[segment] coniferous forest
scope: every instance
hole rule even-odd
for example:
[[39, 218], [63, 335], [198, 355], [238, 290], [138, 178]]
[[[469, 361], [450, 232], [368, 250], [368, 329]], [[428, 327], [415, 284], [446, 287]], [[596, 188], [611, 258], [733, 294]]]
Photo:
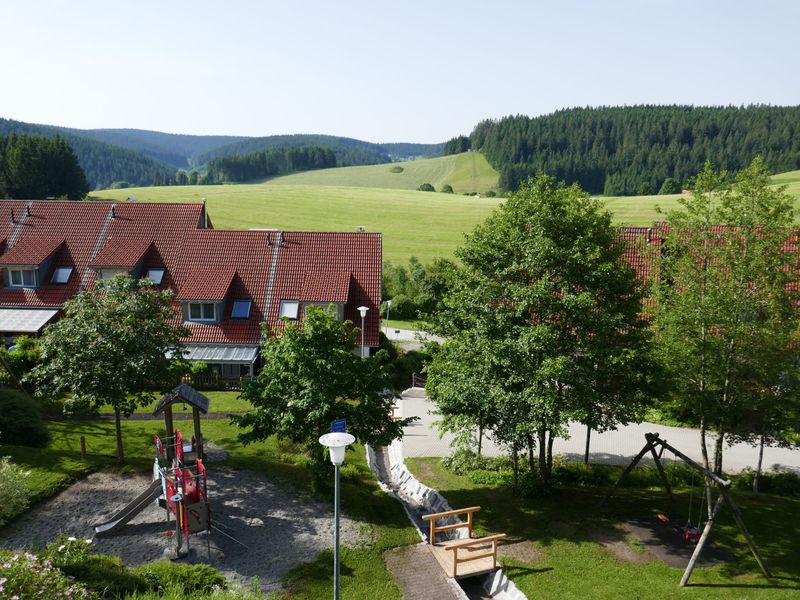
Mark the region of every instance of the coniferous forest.
[[87, 180], [70, 145], [61, 137], [50, 138], [12, 134], [6, 137], [0, 137], [0, 198], [29, 199], [60, 198], [79, 200], [86, 196], [89, 190]]
[[336, 156], [332, 149], [311, 146], [295, 148], [279, 148], [258, 152], [215, 158], [208, 163], [206, 180], [211, 183], [240, 182], [295, 172], [333, 167], [337, 166]]
[[[541, 171], [569, 183], [576, 182], [591, 193], [613, 195], [657, 194], [668, 181], [665, 191], [674, 189], [673, 184], [684, 185], [709, 160], [718, 168], [735, 172], [747, 166], [756, 155], [762, 155], [772, 172], [781, 172], [800, 168], [800, 107], [776, 107], [759, 105], [743, 107], [647, 106], [583, 108], [563, 110], [542, 117], [512, 116], [480, 122], [472, 132], [469, 139], [471, 149], [482, 151], [491, 165], [501, 173], [500, 186], [513, 191], [527, 177]], [[455, 137], [445, 148], [458, 151], [464, 147], [461, 139]]]

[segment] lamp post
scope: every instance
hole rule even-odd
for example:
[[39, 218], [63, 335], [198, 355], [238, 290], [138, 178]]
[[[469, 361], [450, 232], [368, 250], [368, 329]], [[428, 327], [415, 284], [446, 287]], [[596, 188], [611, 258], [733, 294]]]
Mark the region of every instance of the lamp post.
[[335, 468], [335, 525], [334, 548], [334, 600], [339, 600], [340, 586], [339, 560], [340, 514], [340, 467], [344, 461], [346, 447], [356, 441], [353, 435], [347, 433], [338, 432], [323, 434], [319, 439], [319, 443], [324, 446], [329, 448], [330, 458]]
[[361, 318], [361, 357], [364, 358], [365, 340], [365, 333], [364, 329], [365, 317], [370, 307], [364, 306], [360, 306], [357, 310], [359, 311]]
[[389, 299], [386, 301], [387, 307], [387, 316], [386, 318], [388, 322], [390, 319], [390, 311], [392, 303], [392, 301], [393, 300]]

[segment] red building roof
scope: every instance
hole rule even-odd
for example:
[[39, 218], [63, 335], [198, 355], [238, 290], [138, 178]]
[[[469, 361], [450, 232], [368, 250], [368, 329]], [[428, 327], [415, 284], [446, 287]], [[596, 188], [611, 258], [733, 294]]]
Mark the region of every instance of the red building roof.
[[105, 244], [102, 249], [89, 265], [95, 268], [106, 267], [134, 268], [139, 263], [154, 243], [150, 240], [115, 238], [110, 237], [106, 239]]
[[[216, 301], [224, 310], [219, 323], [186, 323], [192, 334], [186, 342], [190, 344], [214, 344], [259, 345], [263, 320], [276, 330], [283, 326], [277, 315], [282, 298], [306, 303], [335, 302], [344, 304], [344, 317], [361, 326], [357, 306], [368, 305], [364, 342], [375, 347], [378, 343], [378, 311], [381, 289], [381, 238], [379, 234], [212, 230], [201, 204], [40, 201], [0, 201], [0, 236], [8, 240], [0, 252], [0, 265], [22, 264], [41, 265], [50, 255], [49, 272], [40, 274], [40, 288], [0, 288], [0, 307], [60, 307], [81, 289], [91, 289], [97, 276], [91, 267], [139, 268], [135, 273], [142, 277], [151, 269], [165, 269], [161, 287], [176, 290], [176, 321], [182, 300]], [[52, 271], [61, 265], [74, 267], [67, 284], [51, 284]], [[250, 300], [251, 306], [248, 318], [230, 318], [235, 300]]]
[[0, 265], [17, 266], [39, 266], [57, 250], [65, 241], [64, 237], [59, 238], [39, 237], [29, 237], [18, 242], [0, 257]]

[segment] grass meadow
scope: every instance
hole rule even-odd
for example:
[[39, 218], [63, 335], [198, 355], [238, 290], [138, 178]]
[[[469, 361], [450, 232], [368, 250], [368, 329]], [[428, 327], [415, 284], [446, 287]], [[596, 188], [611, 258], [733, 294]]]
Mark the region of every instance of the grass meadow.
[[[354, 182], [368, 180], [334, 173], [335, 171], [385, 169], [380, 174], [381, 181], [396, 175], [388, 172], [392, 164], [306, 172], [258, 184], [153, 187], [95, 191], [91, 198], [122, 201], [133, 195], [138, 201], [197, 202], [206, 197], [211, 220], [216, 228], [275, 228], [289, 230], [334, 231], [353, 231], [358, 225], [383, 234], [383, 259], [403, 264], [413, 255], [425, 263], [437, 257], [451, 257], [466, 233], [486, 218], [502, 199], [416, 191], [383, 187], [358, 187]], [[649, 196], [603, 197], [617, 224], [646, 225], [664, 217], [656, 208], [666, 211], [679, 207], [679, 195]], [[785, 186], [800, 204], [800, 170], [774, 176], [775, 184]], [[327, 172], [350, 182], [349, 185], [318, 185], [289, 183], [289, 181], [311, 181], [317, 176], [322, 177]], [[455, 161], [482, 157], [478, 152], [404, 163], [422, 168], [438, 161]], [[469, 169], [460, 169], [461, 176], [467, 176]]]
[[437, 191], [447, 184], [451, 185], [456, 194], [476, 192], [483, 193], [492, 190], [496, 192], [499, 174], [489, 165], [482, 153], [474, 152], [429, 159], [386, 164], [325, 169], [304, 172], [278, 177], [268, 181], [272, 184], [359, 187], [416, 190], [422, 183], [431, 183]]

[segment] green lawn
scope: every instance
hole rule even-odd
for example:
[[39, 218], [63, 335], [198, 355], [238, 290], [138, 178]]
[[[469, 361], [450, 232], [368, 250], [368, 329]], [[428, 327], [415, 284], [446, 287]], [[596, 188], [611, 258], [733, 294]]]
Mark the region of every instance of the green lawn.
[[[451, 257], [455, 248], [463, 242], [463, 235], [486, 218], [502, 200], [497, 198], [477, 198], [455, 194], [429, 193], [398, 189], [279, 184], [273, 181], [262, 184], [152, 187], [97, 191], [92, 194], [93, 199], [122, 200], [134, 195], [139, 201], [198, 202], [207, 197], [210, 217], [216, 228], [274, 228], [290, 230], [333, 231], [352, 231], [358, 226], [365, 226], [367, 230], [383, 233], [383, 259], [402, 264], [414, 255], [424, 263], [438, 257]], [[665, 216], [655, 211], [658, 205], [665, 211], [678, 206], [678, 195], [654, 196], [611, 197], [603, 198], [618, 224], [647, 225]], [[788, 190], [800, 203], [800, 170], [775, 176], [776, 183], [789, 185]], [[482, 156], [476, 153], [444, 158], [451, 161], [464, 160]], [[301, 174], [308, 179], [315, 172]], [[465, 168], [458, 171], [463, 174], [470, 171]], [[392, 165], [377, 165], [388, 169]]]
[[[476, 484], [442, 469], [439, 459], [431, 458], [407, 459], [408, 465], [421, 481], [440, 490], [453, 507], [479, 505], [484, 508], [475, 516], [479, 533], [507, 532], [513, 541], [522, 539], [532, 541], [539, 557], [526, 563], [518, 560], [507, 561], [504, 569], [529, 598], [726, 598], [784, 598], [796, 596], [800, 587], [800, 499], [764, 495], [736, 494], [748, 526], [775, 578], [768, 580], [763, 578], [727, 510], [722, 511], [719, 523], [714, 530], [714, 540], [730, 553], [730, 562], [710, 568], [696, 569], [686, 590], [677, 586], [683, 570], [669, 567], [659, 561], [632, 563], [618, 559], [596, 542], [596, 536], [615, 532], [614, 526], [631, 519], [670, 509], [662, 490], [623, 488], [606, 508], [600, 509], [598, 504], [607, 488], [571, 487], [562, 489], [547, 497], [526, 500], [515, 496], [506, 488], [494, 488]], [[678, 505], [685, 511], [688, 504], [689, 489], [677, 489]]]
[[[239, 398], [240, 392], [234, 391], [200, 391], [210, 399], [209, 411], [216, 413], [232, 413], [249, 411], [252, 407], [246, 400]], [[135, 414], [152, 414], [157, 403], [157, 399], [146, 406], [137, 408]], [[191, 407], [178, 404], [173, 410], [176, 412], [191, 412]], [[107, 404], [100, 411], [101, 414], [113, 414], [113, 408]]]
[[[372, 542], [365, 547], [342, 550], [342, 597], [366, 600], [380, 596], [384, 600], [400, 600], [401, 594], [384, 564], [382, 555], [387, 549], [416, 542], [418, 538], [400, 504], [382, 492], [367, 465], [363, 448], [358, 446], [349, 454], [342, 472], [342, 506], [345, 513], [370, 529]], [[45, 499], [72, 481], [98, 468], [116, 468], [114, 426], [113, 421], [55, 421], [48, 424], [53, 439], [46, 449], [35, 449], [12, 446], [0, 446], [0, 456], [11, 456], [14, 462], [30, 472], [29, 484], [36, 494], [36, 501]], [[230, 456], [224, 465], [212, 464], [211, 470], [220, 467], [254, 470], [273, 480], [311, 493], [311, 480], [306, 457], [290, 445], [278, 443], [274, 438], [245, 446], [240, 443], [237, 436], [239, 431], [226, 420], [206, 420], [201, 423], [205, 438], [225, 448]], [[290, 592], [275, 595], [275, 600], [314, 599], [332, 596], [332, 558], [328, 552], [291, 572], [286, 579]], [[152, 434], [164, 434], [162, 421], [123, 421], [124, 444], [128, 463], [126, 469], [149, 470], [153, 457]], [[89, 458], [85, 461], [79, 460], [80, 435], [86, 436]], [[192, 424], [188, 421], [178, 421], [175, 427], [191, 432]], [[321, 496], [322, 501], [332, 502], [332, 493]]]
[[476, 192], [482, 193], [492, 190], [496, 191], [499, 175], [489, 164], [481, 153], [469, 152], [460, 154], [428, 159], [386, 164], [335, 168], [309, 171], [278, 177], [270, 180], [269, 184], [381, 188], [416, 190], [422, 184], [430, 182], [438, 192], [446, 184], [450, 184], [456, 194]]

